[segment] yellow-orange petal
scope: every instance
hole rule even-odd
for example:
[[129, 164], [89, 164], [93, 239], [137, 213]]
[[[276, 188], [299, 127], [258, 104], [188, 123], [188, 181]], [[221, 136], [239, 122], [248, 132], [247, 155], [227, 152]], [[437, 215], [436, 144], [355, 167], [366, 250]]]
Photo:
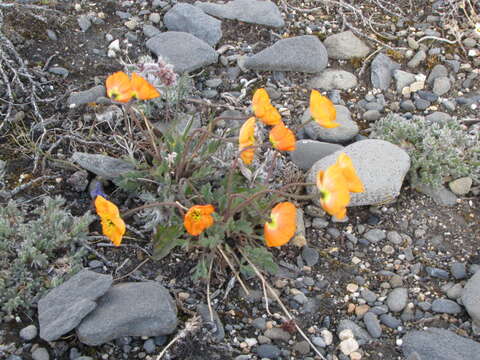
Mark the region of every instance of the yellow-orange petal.
[[240, 157], [245, 164], [249, 165], [253, 160], [255, 152], [254, 148], [243, 150], [244, 149], [255, 145], [255, 135], [256, 121], [255, 117], [251, 117], [247, 120], [246, 120], [240, 129], [239, 138], [239, 143]]
[[321, 126], [327, 128], [335, 128], [341, 125], [335, 122], [336, 118], [336, 109], [334, 105], [331, 100], [326, 97], [321, 95], [317, 90], [312, 90], [310, 98], [310, 113], [313, 119]]
[[265, 108], [264, 115], [258, 118], [263, 122], [263, 123], [269, 126], [274, 126], [282, 122], [281, 120], [281, 116], [277, 109], [272, 105], [270, 105]]
[[119, 211], [117, 206], [103, 197], [98, 195], [95, 200], [95, 205], [97, 213], [101, 219], [102, 230], [103, 234], [109, 238], [113, 242], [115, 246], [120, 246], [123, 236], [126, 230], [126, 226], [123, 220], [120, 216]]
[[132, 76], [131, 85], [132, 97], [141, 100], [148, 100], [156, 98], [160, 96], [160, 94], [153, 85], [152, 86], [149, 82], [139, 75], [133, 72]]
[[317, 174], [317, 186], [320, 193], [320, 202], [324, 210], [328, 213], [340, 219], [346, 218], [346, 208], [350, 201], [350, 195], [347, 182], [340, 167], [336, 164], [334, 164], [325, 171], [320, 170]]
[[106, 88], [108, 97], [115, 101], [121, 102], [125, 103], [131, 100], [132, 95], [131, 94], [131, 82], [127, 74], [121, 71], [113, 74], [108, 77], [106, 81]]
[[261, 89], [256, 90], [253, 96], [252, 101], [252, 106], [255, 116], [267, 125], [272, 126], [276, 125], [281, 122], [281, 116], [277, 109], [271, 104], [270, 99], [268, 93], [264, 88], [259, 88]]
[[200, 235], [203, 231], [213, 225], [214, 221], [212, 214], [215, 210], [211, 204], [206, 205], [196, 205], [191, 207], [187, 212], [184, 217], [184, 226], [187, 231], [190, 235], [196, 236]]
[[272, 209], [270, 218], [272, 218], [270, 222], [265, 223], [264, 228], [264, 236], [267, 247], [274, 247], [281, 246], [289, 242], [296, 232], [296, 206], [290, 202], [283, 202], [278, 204]]
[[364, 185], [358, 176], [350, 157], [344, 153], [341, 153], [337, 159], [336, 164], [340, 167], [345, 178], [347, 182], [348, 188], [350, 192], [360, 193], [365, 191]]
[[289, 129], [281, 122], [275, 126], [271, 129], [269, 134], [269, 138], [274, 148], [281, 151], [294, 151], [296, 148], [296, 141], [294, 133]]

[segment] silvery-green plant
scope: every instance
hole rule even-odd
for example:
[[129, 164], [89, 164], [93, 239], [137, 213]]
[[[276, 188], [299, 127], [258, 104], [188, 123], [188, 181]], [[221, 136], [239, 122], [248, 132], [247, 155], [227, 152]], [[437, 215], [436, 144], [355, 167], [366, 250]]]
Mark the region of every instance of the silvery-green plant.
[[8, 313], [12, 313], [21, 309], [28, 312], [32, 304], [48, 289], [56, 286], [62, 282], [65, 276], [77, 272], [81, 267], [81, 259], [84, 254], [81, 245], [88, 235], [88, 228], [94, 217], [89, 213], [79, 217], [73, 216], [65, 207], [65, 200], [59, 197], [53, 198], [46, 197], [42, 205], [29, 213], [12, 199], [6, 206], [0, 207], [0, 310]]
[[372, 132], [370, 137], [382, 139], [398, 145], [408, 152], [412, 160], [412, 164], [409, 174], [411, 185], [423, 184], [435, 187], [442, 185], [445, 181], [469, 175], [476, 183], [480, 182], [480, 145], [478, 132], [473, 131], [469, 132], [454, 118], [439, 122], [430, 122], [420, 116], [415, 116], [411, 119], [406, 119], [398, 115], [389, 114], [372, 125]]

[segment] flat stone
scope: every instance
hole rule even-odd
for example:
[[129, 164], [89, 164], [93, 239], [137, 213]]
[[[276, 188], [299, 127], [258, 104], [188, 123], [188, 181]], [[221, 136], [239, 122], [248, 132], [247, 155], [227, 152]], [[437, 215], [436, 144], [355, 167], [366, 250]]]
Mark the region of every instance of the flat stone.
[[26, 327], [21, 329], [19, 333], [19, 335], [22, 339], [26, 341], [30, 341], [34, 339], [37, 336], [38, 332], [38, 331], [35, 325], [30, 325]]
[[473, 321], [478, 325], [480, 325], [480, 271], [477, 271], [467, 282], [465, 285], [462, 297], [462, 302]]
[[354, 336], [360, 345], [362, 345], [372, 340], [372, 338], [368, 332], [363, 328], [354, 322], [348, 319], [342, 319], [339, 323], [337, 328], [337, 332], [340, 333], [345, 330], [347, 329], [351, 330]]
[[50, 354], [49, 356], [48, 350], [43, 347], [37, 347], [32, 353], [32, 359], [35, 360], [49, 360], [50, 358]]
[[90, 17], [87, 15], [80, 15], [77, 20], [79, 26], [82, 32], [85, 32], [91, 27], [92, 23]]
[[306, 171], [312, 167], [314, 163], [326, 156], [330, 155], [336, 151], [343, 149], [343, 146], [336, 144], [327, 143], [314, 140], [310, 140], [298, 140], [296, 143], [296, 150], [290, 153], [291, 158], [294, 163], [301, 169]]
[[211, 46], [214, 46], [218, 43], [222, 36], [221, 21], [207, 14], [198, 7], [185, 3], [176, 3], [164, 16], [163, 21], [168, 30], [173, 31], [177, 31], [189, 33], [204, 41]]
[[448, 330], [437, 328], [431, 328], [424, 331], [420, 331], [414, 330], [407, 333], [403, 338], [402, 348], [403, 354], [407, 357], [416, 352], [422, 360], [476, 360], [480, 359], [480, 343], [458, 335]]
[[434, 83], [435, 79], [442, 77], [447, 77], [448, 75], [448, 70], [445, 66], [441, 64], [438, 64], [434, 66], [426, 80], [427, 84], [433, 85], [432, 84]]
[[464, 263], [457, 262], [453, 262], [450, 266], [450, 271], [452, 275], [455, 279], [460, 280], [465, 279], [467, 276], [466, 267]]
[[362, 58], [368, 55], [370, 48], [361, 40], [357, 37], [350, 31], [347, 31], [328, 36], [324, 41], [324, 44], [327, 49], [328, 57], [334, 59], [343, 59]]
[[146, 37], [151, 38], [160, 34], [161, 34], [161, 32], [158, 28], [154, 26], [149, 24], [145, 24], [143, 27], [143, 32]]
[[457, 197], [449, 190], [442, 186], [436, 188], [428, 185], [421, 184], [417, 184], [415, 187], [417, 191], [418, 191], [432, 198], [436, 204], [449, 207], [457, 204]]
[[311, 267], [317, 264], [319, 260], [319, 252], [315, 249], [311, 248], [307, 246], [304, 246], [302, 250], [302, 257], [306, 264]]
[[459, 304], [454, 301], [447, 299], [437, 299], [432, 302], [432, 311], [438, 313], [456, 314], [461, 312], [461, 308]]
[[420, 63], [424, 61], [426, 58], [426, 52], [422, 49], [418, 51], [407, 64], [408, 67], [411, 68], [415, 68], [420, 65]]
[[276, 359], [281, 354], [281, 350], [275, 345], [267, 344], [262, 344], [256, 348], [256, 354], [262, 358], [272, 359]]
[[40, 299], [38, 306], [38, 313], [40, 329], [40, 337], [47, 341], [54, 341], [75, 328], [83, 318], [96, 308], [97, 303], [94, 301], [107, 292], [111, 285], [113, 280], [111, 275], [104, 275], [84, 269], [59, 286], [53, 289]]
[[408, 289], [399, 287], [394, 289], [388, 294], [387, 298], [386, 303], [391, 312], [399, 312], [403, 310], [407, 304], [408, 296]]
[[210, 45], [189, 33], [172, 31], [168, 31], [149, 39], [146, 43], [147, 48], [159, 57], [161, 57], [168, 63], [172, 64], [175, 72], [182, 73], [193, 71], [217, 62], [218, 54]]
[[246, 59], [244, 64], [247, 69], [259, 71], [292, 71], [310, 73], [319, 73], [325, 69], [328, 61], [327, 52], [324, 46], [316, 36], [310, 35], [306, 35], [283, 39], [278, 41], [273, 45]]
[[[407, 153], [398, 146], [382, 140], [369, 139], [356, 142], [320, 160], [313, 165], [307, 176], [307, 182], [316, 182], [316, 176], [319, 170], [323, 170], [335, 163], [340, 153], [344, 152], [351, 158], [358, 175], [365, 187], [365, 193], [352, 193], [349, 206], [358, 206], [379, 204], [394, 200], [399, 194], [404, 178], [410, 167], [410, 159]], [[307, 188], [307, 192], [318, 194], [318, 190], [314, 185]], [[314, 198], [313, 202], [319, 206], [319, 200]]]
[[272, 329], [267, 329], [264, 334], [264, 335], [272, 340], [278, 340], [282, 341], [287, 342], [289, 341], [291, 337], [290, 333], [280, 328], [270, 328]]
[[386, 238], [386, 234], [384, 230], [378, 229], [370, 229], [363, 235], [368, 241], [372, 243], [376, 243], [385, 239]]
[[99, 85], [85, 91], [75, 92], [71, 93], [66, 103], [70, 106], [74, 106], [91, 103], [96, 102], [97, 99], [106, 95], [106, 89], [103, 85]]
[[153, 336], [168, 335], [174, 332], [177, 326], [177, 309], [168, 290], [158, 283], [154, 282], [137, 282], [135, 283], [123, 283], [113, 286], [103, 297], [99, 299], [97, 308], [86, 317], [77, 328], [77, 334], [80, 341], [87, 345], [96, 346], [123, 336]]
[[269, 1], [245, 0], [236, 0], [223, 4], [218, 4], [206, 2], [200, 2], [198, 1], [194, 4], [206, 13], [215, 17], [241, 21], [243, 22], [269, 26], [279, 28], [285, 25], [284, 21], [278, 8], [273, 2]]
[[221, 342], [225, 337], [225, 330], [220, 318], [217, 312], [212, 308], [213, 316], [213, 321], [212, 323], [210, 311], [206, 304], [197, 304], [197, 311], [200, 315], [204, 324], [209, 324], [210, 328], [215, 329], [213, 332], [213, 336], [217, 342]]
[[382, 333], [382, 329], [380, 323], [380, 322], [375, 314], [371, 312], [367, 312], [363, 317], [363, 321], [370, 335], [374, 338], [378, 338], [380, 337]]
[[362, 115], [363, 119], [369, 122], [373, 122], [379, 120], [382, 116], [382, 114], [377, 110], [368, 110]]
[[[335, 105], [337, 115], [336, 120], [340, 125], [339, 127], [326, 129], [314, 121], [309, 122], [304, 128], [309, 139], [335, 143], [344, 143], [353, 139], [359, 133], [359, 128], [356, 122], [352, 120], [350, 112], [347, 107], [340, 105]], [[302, 123], [307, 121], [311, 117], [309, 109], [306, 109], [301, 119]]]
[[329, 90], [337, 89], [340, 90], [347, 90], [356, 87], [358, 82], [357, 77], [353, 74], [347, 71], [339, 70], [327, 69], [318, 76], [314, 78], [309, 81], [309, 87], [311, 88]]
[[96, 154], [91, 154], [76, 152], [72, 156], [72, 161], [76, 163], [81, 167], [107, 180], [117, 181], [120, 176], [132, 171], [136, 168], [130, 163], [123, 160], [104, 155]]
[[449, 91], [451, 87], [451, 83], [449, 78], [447, 77], [440, 77], [435, 79], [433, 86], [433, 91], [436, 95], [441, 96], [445, 94]]
[[392, 60], [386, 55], [380, 52], [373, 60], [371, 64], [371, 78], [372, 86], [377, 89], [386, 90], [389, 88], [393, 75], [394, 71], [400, 68], [400, 64], [397, 63]]

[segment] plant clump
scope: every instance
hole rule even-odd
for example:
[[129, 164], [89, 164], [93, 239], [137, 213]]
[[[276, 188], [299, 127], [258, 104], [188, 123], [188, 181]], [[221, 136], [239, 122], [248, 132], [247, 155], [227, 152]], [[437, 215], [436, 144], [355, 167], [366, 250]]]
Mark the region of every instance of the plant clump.
[[88, 228], [93, 219], [91, 214], [87, 213], [80, 217], [73, 216], [65, 207], [65, 200], [59, 197], [53, 198], [46, 197], [43, 205], [38, 207], [29, 214], [16, 201], [11, 201], [5, 206], [0, 207], [0, 310], [10, 314], [21, 309], [28, 312], [31, 307], [47, 290], [60, 284], [66, 276], [77, 272], [81, 267], [81, 259], [85, 254], [81, 247], [81, 243], [86, 240], [89, 232]]
[[477, 184], [480, 180], [480, 141], [478, 132], [468, 133], [455, 118], [443, 121], [429, 122], [424, 117], [416, 116], [409, 120], [402, 117], [391, 114], [376, 122], [372, 127], [371, 137], [385, 140], [398, 145], [409, 153], [412, 163], [409, 173], [410, 183], [414, 186], [421, 184], [436, 187], [440, 186], [449, 180], [466, 176], [470, 176]]

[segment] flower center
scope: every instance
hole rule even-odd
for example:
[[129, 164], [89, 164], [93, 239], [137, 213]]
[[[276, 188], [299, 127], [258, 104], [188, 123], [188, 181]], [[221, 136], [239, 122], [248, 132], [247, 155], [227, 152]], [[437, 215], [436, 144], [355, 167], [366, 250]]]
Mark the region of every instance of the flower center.
[[199, 210], [195, 210], [193, 211], [191, 216], [193, 221], [196, 222], [200, 221], [202, 216], [201, 211]]

